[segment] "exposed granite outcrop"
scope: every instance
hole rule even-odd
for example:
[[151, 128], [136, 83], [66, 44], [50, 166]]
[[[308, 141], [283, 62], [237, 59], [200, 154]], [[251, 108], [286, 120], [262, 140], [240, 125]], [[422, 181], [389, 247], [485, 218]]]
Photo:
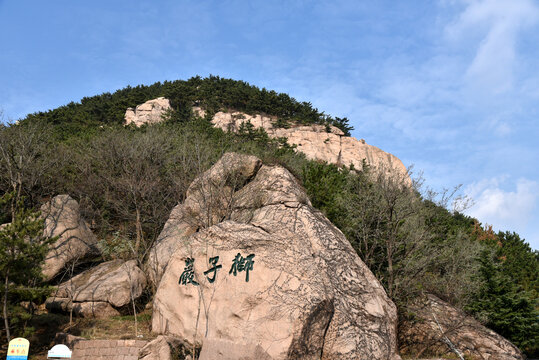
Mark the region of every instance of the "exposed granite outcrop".
[[[278, 118], [274, 116], [267, 116], [259, 114], [251, 115], [237, 111], [231, 112], [220, 112], [216, 113], [211, 120], [214, 126], [226, 131], [236, 132], [240, 130], [243, 123], [250, 123], [255, 129], [262, 128], [267, 132], [270, 138], [286, 138], [289, 144], [297, 146], [297, 150], [305, 154], [307, 158], [341, 166], [352, 166], [356, 169], [362, 169], [364, 163], [379, 171], [401, 177], [409, 186], [411, 182], [404, 164], [397, 157], [365, 142], [365, 140], [347, 136], [338, 128], [330, 125], [326, 126], [317, 124], [309, 125], [290, 124], [288, 128], [276, 127]], [[126, 111], [125, 118], [126, 124], [133, 123], [137, 126], [159, 122], [163, 120], [162, 115], [171, 108], [167, 98], [157, 98], [140, 105], [134, 110], [130, 108]], [[201, 117], [205, 117], [206, 113], [201, 107], [193, 107], [194, 114]]]
[[135, 109], [129, 108], [127, 109], [125, 115], [125, 125], [134, 124], [137, 128], [145, 124], [154, 124], [163, 121], [163, 116], [167, 111], [171, 109], [169, 100], [163, 97], [158, 97], [160, 98], [153, 99], [139, 105]]
[[[166, 223], [168, 236], [159, 238], [175, 246], [174, 253], [164, 265], [164, 272], [156, 293], [153, 305], [152, 328], [157, 333], [173, 335], [204, 347], [205, 341], [226, 341], [234, 343], [243, 352], [256, 353], [258, 346], [274, 359], [400, 359], [397, 353], [396, 332], [397, 317], [396, 308], [372, 273], [357, 255], [342, 233], [320, 212], [312, 207], [306, 194], [292, 174], [280, 166], [260, 166], [260, 161], [252, 156], [228, 153], [214, 166], [195, 180], [188, 195], [194, 199], [198, 189], [206, 197], [181, 210], [184, 215]], [[190, 223], [199, 224], [194, 235], [170, 232], [174, 228], [182, 229]], [[216, 272], [207, 271], [217, 265]]]
[[452, 355], [451, 345], [469, 359], [497, 360], [519, 360], [524, 358], [519, 349], [509, 341], [498, 334], [482, 325], [470, 316], [452, 306], [448, 303], [429, 293], [425, 298], [419, 300], [410, 309], [413, 313], [413, 320], [404, 321], [400, 326], [399, 341], [402, 351], [407, 354]]

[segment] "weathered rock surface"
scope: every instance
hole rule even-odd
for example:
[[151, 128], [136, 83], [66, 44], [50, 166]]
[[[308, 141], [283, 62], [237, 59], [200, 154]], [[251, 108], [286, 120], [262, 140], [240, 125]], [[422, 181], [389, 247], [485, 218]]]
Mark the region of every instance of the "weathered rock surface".
[[79, 336], [75, 336], [67, 333], [61, 332], [55, 334], [54, 343], [55, 344], [63, 344], [67, 346], [71, 349], [75, 346], [78, 342], [87, 340], [84, 338]]
[[149, 342], [140, 350], [138, 360], [162, 360], [183, 359], [191, 353], [187, 343], [183, 342], [181, 339], [170, 336], [161, 335]]
[[63, 271], [67, 270], [68, 265], [74, 262], [82, 263], [90, 257], [97, 255], [99, 251], [97, 247], [97, 238], [89, 228], [87, 224], [81, 217], [78, 202], [68, 195], [58, 195], [45, 204], [41, 208], [41, 215], [44, 219], [44, 237], [54, 237], [59, 236], [52, 246], [46, 257], [43, 269], [43, 273], [46, 280], [50, 280]]
[[150, 253], [147, 265], [147, 272], [155, 285], [157, 285], [170, 258], [178, 246], [183, 246], [188, 241], [188, 237], [200, 229], [208, 227], [222, 220], [230, 211], [231, 200], [235, 189], [241, 186], [255, 175], [261, 165], [261, 161], [253, 156], [231, 153], [227, 153], [210, 169], [194, 180], [188, 189], [184, 203], [177, 205], [172, 211], [170, 216]]
[[[289, 128], [281, 128], [274, 126], [279, 118], [273, 116], [251, 115], [240, 112], [217, 112], [213, 117], [212, 122], [214, 126], [225, 131], [238, 132], [243, 123], [251, 123], [255, 129], [262, 128], [267, 132], [270, 138], [287, 138], [289, 144], [297, 146], [297, 150], [305, 154], [308, 159], [319, 160], [338, 165], [353, 166], [357, 169], [362, 169], [364, 161], [373, 168], [402, 178], [405, 183], [412, 184], [406, 168], [397, 157], [365, 142], [352, 137], [345, 136], [341, 130], [334, 126], [312, 125], [296, 125]], [[163, 120], [162, 115], [171, 108], [167, 98], [156, 98], [136, 107], [136, 110], [128, 108], [125, 115], [126, 124], [133, 123], [137, 126], [159, 122]], [[207, 113], [199, 107], [193, 107], [193, 112], [203, 118]]]
[[202, 347], [198, 360], [212, 360], [216, 359], [225, 360], [249, 360], [253, 359], [262, 360], [273, 360], [260, 345], [246, 344], [241, 344], [219, 339], [207, 339]]
[[423, 301], [417, 303], [412, 309], [415, 320], [402, 323], [399, 333], [399, 341], [403, 353], [418, 354], [444, 355], [452, 353], [444, 336], [463, 354], [473, 359], [498, 360], [507, 360], [524, 359], [518, 348], [501, 336], [482, 325], [474, 319], [433, 295], [428, 295]]
[[136, 265], [136, 261], [132, 260], [125, 262], [121, 260], [114, 260], [101, 264], [82, 273], [59, 285], [57, 290], [53, 297], [47, 299], [46, 306], [49, 311], [63, 311], [67, 312], [73, 307], [75, 314], [86, 317], [105, 316], [117, 313], [116, 308], [120, 308], [130, 303], [132, 298], [136, 299], [141, 296], [147, 284], [146, 276]]
[[[181, 212], [206, 225], [198, 227], [193, 235], [175, 234], [168, 228], [168, 242], [175, 245], [175, 252], [168, 262], [154, 299], [152, 329], [158, 333], [175, 335], [194, 343], [203, 344], [207, 341], [231, 341], [237, 344], [259, 345], [273, 359], [398, 359], [396, 340], [397, 310], [378, 281], [356, 254], [342, 233], [311, 205], [306, 194], [293, 176], [284, 168], [277, 166], [260, 166], [259, 159], [228, 153], [221, 161], [195, 181], [190, 196], [195, 197], [197, 187], [223, 196], [210, 203], [195, 202], [189, 206], [193, 211], [185, 211], [185, 202]], [[220, 178], [223, 174], [235, 174], [233, 184], [212, 180], [214, 174]], [[179, 217], [167, 226], [181, 228], [183, 217]], [[205, 272], [214, 266], [221, 265], [215, 272]], [[191, 258], [193, 273], [188, 272]], [[250, 169], [243, 172], [236, 169]]]
[[406, 168], [397, 157], [374, 146], [366, 144], [364, 140], [358, 140], [352, 137], [345, 136], [341, 130], [333, 126], [326, 127], [318, 124], [302, 126], [293, 126], [289, 128], [280, 128], [273, 126], [278, 118], [258, 115], [250, 115], [239, 112], [217, 112], [212, 119], [214, 126], [226, 131], [238, 132], [243, 123], [249, 122], [256, 128], [263, 128], [271, 138], [287, 138], [288, 143], [297, 146], [297, 150], [305, 154], [308, 159], [319, 160], [334, 164], [348, 166], [352, 165], [357, 169], [362, 169], [364, 159], [366, 164], [376, 169], [402, 177], [404, 182], [411, 183]]
[[163, 116], [167, 111], [171, 109], [170, 103], [168, 99], [161, 97], [151, 100], [139, 105], [135, 109], [129, 108], [127, 109], [124, 117], [125, 119], [125, 125], [134, 124], [137, 128], [145, 124], [154, 124], [163, 121]]
[[95, 318], [106, 318], [120, 315], [120, 312], [114, 308], [107, 302], [102, 301], [76, 302], [71, 302], [71, 300], [67, 298], [52, 297], [47, 299], [45, 304], [46, 308], [49, 312], [56, 312], [69, 313], [72, 311], [74, 316], [78, 317]]

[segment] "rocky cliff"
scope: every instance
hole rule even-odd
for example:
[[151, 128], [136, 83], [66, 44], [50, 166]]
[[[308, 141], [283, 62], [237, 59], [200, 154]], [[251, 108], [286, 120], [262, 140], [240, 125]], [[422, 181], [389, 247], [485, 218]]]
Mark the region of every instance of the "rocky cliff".
[[[243, 123], [250, 123], [255, 128], [263, 128], [271, 138], [286, 138], [289, 144], [297, 146], [297, 150], [305, 154], [308, 159], [319, 160], [332, 164], [350, 166], [361, 170], [364, 162], [372, 167], [401, 176], [408, 182], [407, 169], [397, 157], [372, 145], [366, 144], [365, 140], [347, 136], [339, 129], [331, 125], [325, 126], [317, 124], [309, 125], [292, 125], [288, 128], [276, 127], [277, 118], [259, 115], [250, 115], [239, 112], [217, 112], [212, 119], [214, 126], [220, 128], [224, 131], [238, 132]], [[205, 113], [196, 107], [195, 112], [201, 115]]]
[[[290, 124], [290, 127], [286, 128], [275, 126], [279, 120], [275, 117], [260, 115], [251, 115], [240, 112], [217, 112], [211, 120], [214, 126], [225, 131], [238, 132], [243, 124], [250, 123], [254, 129], [262, 128], [267, 132], [270, 138], [286, 138], [289, 144], [294, 145], [310, 159], [324, 161], [331, 164], [350, 166], [361, 170], [364, 162], [370, 166], [385, 173], [400, 177], [407, 183], [411, 184], [406, 168], [401, 161], [395, 156], [367, 143], [363, 139], [359, 140], [353, 137], [345, 136], [341, 130], [331, 125], [325, 126], [317, 124], [305, 125]], [[163, 120], [163, 114], [171, 108], [168, 99], [158, 98], [137, 106], [135, 110], [128, 108], [125, 114], [125, 124], [133, 123], [137, 126], [159, 122]], [[204, 117], [206, 112], [198, 107], [194, 107], [193, 111], [197, 116]]]

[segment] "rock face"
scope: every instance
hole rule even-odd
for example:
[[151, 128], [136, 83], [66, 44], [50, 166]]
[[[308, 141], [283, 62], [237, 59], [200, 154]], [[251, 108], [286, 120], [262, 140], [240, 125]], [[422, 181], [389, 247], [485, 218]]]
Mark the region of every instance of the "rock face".
[[[244, 349], [254, 349], [258, 345], [274, 359], [398, 359], [396, 340], [397, 310], [378, 281], [357, 255], [342, 233], [311, 205], [303, 189], [286, 169], [278, 166], [262, 166], [257, 158], [227, 153], [216, 165], [193, 182], [186, 202], [172, 211], [177, 218], [169, 220], [157, 248], [166, 242], [175, 248], [173, 256], [162, 266], [165, 270], [154, 299], [152, 325], [153, 331], [164, 334], [171, 334], [200, 345], [208, 341], [229, 341]], [[202, 192], [213, 201], [200, 201]], [[196, 233], [186, 236], [185, 227]], [[180, 229], [176, 234], [172, 228]]]
[[[357, 169], [362, 169], [364, 160], [371, 167], [396, 176], [402, 177], [403, 181], [411, 185], [411, 181], [404, 165], [397, 157], [374, 146], [366, 144], [365, 140], [358, 140], [352, 137], [345, 136], [341, 130], [333, 126], [314, 125], [298, 126], [293, 126], [287, 129], [276, 127], [277, 117], [259, 115], [250, 115], [240, 112], [217, 112], [212, 119], [213, 125], [225, 131], [238, 132], [243, 123], [251, 123], [254, 128], [263, 128], [271, 138], [287, 138], [289, 144], [297, 146], [297, 150], [305, 154], [308, 159], [325, 161], [331, 164], [348, 166], [352, 165]], [[169, 100], [164, 98], [158, 98], [137, 106], [135, 110], [128, 108], [125, 115], [126, 124], [134, 123], [137, 127], [143, 124], [150, 124], [162, 121], [162, 116], [170, 107]], [[206, 115], [205, 111], [199, 107], [193, 107], [193, 112], [202, 118]]]
[[173, 337], [161, 335], [148, 343], [140, 350], [138, 360], [161, 360], [184, 359], [190, 354], [187, 344], [181, 340]]
[[114, 260], [101, 264], [82, 273], [59, 285], [54, 297], [47, 299], [46, 304], [47, 309], [51, 311], [70, 311], [72, 307], [75, 315], [87, 317], [103, 317], [118, 313], [116, 308], [120, 308], [130, 303], [132, 298], [136, 299], [140, 297], [147, 284], [146, 276], [136, 265], [136, 261], [132, 260], [125, 262], [121, 260]]
[[147, 272], [155, 285], [157, 285], [170, 258], [178, 246], [182, 246], [187, 242], [189, 237], [199, 229], [208, 227], [224, 218], [229, 213], [233, 193], [236, 188], [242, 186], [255, 175], [261, 165], [261, 161], [256, 157], [246, 155], [227, 153], [208, 171], [202, 176], [194, 180], [188, 189], [184, 203], [177, 205], [172, 211], [170, 216], [150, 253], [147, 265]]
[[79, 206], [76, 200], [67, 195], [58, 195], [41, 207], [41, 215], [44, 219], [44, 236], [49, 237], [59, 237], [52, 246], [46, 257], [43, 269], [43, 273], [46, 280], [50, 280], [66, 269], [66, 266], [75, 261], [79, 263], [84, 262], [86, 259], [99, 253], [97, 246], [97, 239], [81, 216], [79, 210]]
[[169, 100], [161, 97], [151, 100], [137, 106], [133, 111], [132, 107], [127, 109], [124, 117], [125, 119], [125, 125], [134, 124], [137, 128], [145, 124], [152, 124], [157, 123], [163, 121], [163, 115], [167, 111], [171, 109]]
[[366, 144], [364, 140], [358, 140], [352, 137], [345, 136], [341, 130], [333, 126], [325, 126], [316, 124], [304, 126], [295, 126], [288, 128], [279, 128], [274, 126], [278, 118], [258, 115], [250, 115], [239, 112], [228, 113], [224, 112], [217, 112], [212, 119], [214, 126], [226, 131], [238, 132], [243, 123], [249, 122], [256, 128], [263, 128], [271, 138], [287, 138], [289, 144], [297, 146], [297, 150], [305, 154], [308, 159], [324, 161], [328, 163], [348, 166], [352, 165], [357, 169], [362, 169], [364, 160], [369, 165], [382, 171], [392, 173], [403, 178], [405, 182], [410, 183], [406, 168], [397, 157], [374, 146]]
[[234, 343], [233, 342], [220, 339], [206, 339], [202, 348], [198, 360], [212, 360], [216, 359], [225, 360], [248, 360], [252, 359], [263, 360], [273, 360], [260, 345], [250, 345]]
[[399, 341], [403, 353], [442, 355], [452, 353], [447, 343], [447, 339], [463, 354], [474, 359], [497, 360], [507, 360], [524, 359], [518, 348], [501, 336], [488, 329], [469, 316], [433, 295], [428, 295], [422, 302], [418, 302], [413, 309], [416, 320], [403, 323], [399, 332]]

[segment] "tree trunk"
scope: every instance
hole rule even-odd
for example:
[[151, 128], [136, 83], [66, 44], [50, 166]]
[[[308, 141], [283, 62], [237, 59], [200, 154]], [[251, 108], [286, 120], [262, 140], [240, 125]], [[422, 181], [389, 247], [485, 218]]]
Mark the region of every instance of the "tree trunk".
[[394, 281], [393, 262], [393, 253], [392, 255], [393, 249], [392, 250], [393, 245], [393, 241], [389, 239], [387, 246], [387, 251], [388, 273], [388, 290], [389, 294], [388, 294], [390, 298], [393, 298], [393, 285]]
[[130, 291], [131, 294], [130, 295], [133, 309], [135, 324], [135, 337], [139, 338], [138, 337], [138, 324], [137, 313], [135, 304], [135, 300], [133, 296], [133, 291]]
[[142, 239], [142, 228], [140, 216], [140, 211], [138, 207], [136, 209], [136, 236], [135, 249], [135, 253], [134, 255], [138, 257], [139, 249]]
[[8, 315], [7, 308], [8, 292], [9, 280], [8, 275], [6, 272], [5, 281], [4, 295], [3, 304], [3, 314], [5, 326], [7, 341], [9, 343], [11, 339], [9, 327]]
[[393, 248], [395, 244], [397, 236], [396, 225], [392, 223], [396, 222], [395, 215], [394, 207], [392, 204], [389, 209], [389, 213], [388, 215], [390, 226], [389, 234], [387, 242], [387, 252], [388, 274], [388, 294], [391, 299], [393, 299], [394, 293], [394, 280], [393, 257]]
[[435, 311], [431, 311], [434, 319], [440, 331], [443, 342], [450, 348], [450, 350], [456, 354], [460, 360], [465, 360], [462, 354], [455, 346], [446, 335], [441, 326], [434, 312]]

